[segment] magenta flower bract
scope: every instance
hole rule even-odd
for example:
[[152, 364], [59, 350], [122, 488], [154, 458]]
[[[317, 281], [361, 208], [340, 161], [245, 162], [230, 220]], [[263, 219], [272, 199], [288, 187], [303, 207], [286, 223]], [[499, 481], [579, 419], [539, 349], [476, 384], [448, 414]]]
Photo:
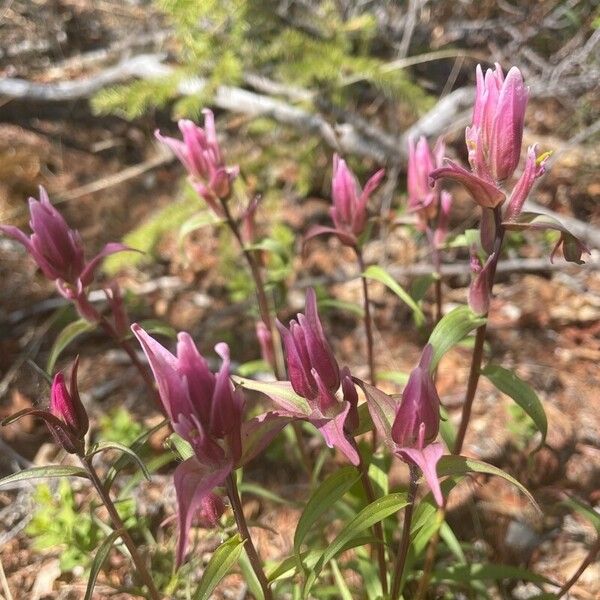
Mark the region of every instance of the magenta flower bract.
[[422, 471], [438, 505], [443, 505], [443, 498], [436, 470], [436, 466], [443, 453], [443, 449], [440, 443], [433, 443], [439, 432], [440, 414], [440, 400], [430, 370], [431, 361], [433, 356], [433, 348], [429, 343], [424, 349], [418, 365], [411, 373], [403, 393], [401, 402], [396, 411], [396, 415], [391, 428], [391, 440], [395, 443], [394, 453], [406, 462], [417, 465]]
[[471, 127], [466, 128], [466, 140], [471, 171], [468, 170], [447, 159], [445, 165], [437, 168], [430, 175], [431, 186], [440, 178], [448, 178], [462, 184], [478, 204], [484, 208], [495, 208], [504, 202], [506, 196], [498, 184], [512, 176], [520, 161], [525, 111], [528, 98], [528, 90], [524, 84], [520, 71], [516, 67], [512, 67], [505, 78], [499, 64], [494, 71], [488, 70], [484, 76], [479, 64], [476, 71], [477, 81], [476, 96]]
[[204, 129], [189, 120], [179, 120], [178, 125], [184, 141], [161, 135], [158, 129], [155, 133], [156, 138], [170, 148], [181, 162], [188, 172], [191, 184], [217, 215], [223, 216], [223, 210], [218, 201], [229, 198], [231, 190], [231, 183], [239, 173], [239, 166], [229, 167], [225, 166], [217, 138], [213, 112], [208, 109], [204, 109]]
[[216, 487], [222, 485], [241, 456], [242, 416], [244, 401], [241, 391], [234, 389], [229, 373], [230, 363], [228, 346], [224, 343], [218, 344], [215, 349], [223, 360], [220, 370], [216, 375], [210, 371], [205, 359], [199, 353], [189, 334], [183, 332], [178, 335], [177, 356], [171, 353], [142, 329], [138, 324], [133, 324], [132, 330], [142, 345], [156, 379], [162, 403], [176, 433], [189, 442], [195, 453], [195, 457], [188, 459], [178, 466], [175, 473], [175, 484], [179, 508], [179, 539], [176, 564], [181, 564], [186, 551], [188, 534], [195, 512], [205, 504], [207, 495]]
[[536, 144], [528, 148], [526, 162], [524, 170], [512, 191], [504, 217], [508, 222], [516, 219], [521, 212], [526, 199], [531, 191], [536, 180], [544, 174], [546, 170], [546, 163], [550, 156], [549, 152], [538, 156], [538, 149]]
[[468, 293], [468, 305], [476, 314], [485, 315], [488, 313], [492, 286], [491, 275], [492, 266], [495, 264], [495, 253], [490, 254], [483, 266], [473, 250], [470, 258], [471, 269], [474, 275]]
[[466, 138], [470, 162], [475, 173], [479, 175], [497, 182], [506, 180], [513, 174], [518, 165], [521, 153], [525, 111], [528, 99], [528, 89], [524, 84], [522, 75], [518, 68], [512, 66], [505, 79], [500, 65], [496, 64], [495, 70], [488, 69], [484, 75], [480, 65], [477, 66], [476, 75], [477, 85], [472, 124], [466, 131]]
[[270, 397], [280, 405], [280, 413], [295, 418], [308, 420], [320, 430], [329, 446], [339, 448], [353, 464], [358, 464], [359, 458], [354, 441], [348, 437], [358, 422], [357, 406], [358, 396], [348, 368], [340, 369], [324, 333], [317, 309], [316, 294], [311, 288], [307, 292], [305, 314], [297, 314], [297, 320], [292, 320], [288, 330], [277, 320], [277, 325], [282, 337], [290, 384], [295, 392], [307, 401], [308, 409], [306, 413], [299, 412], [275, 396]]
[[50, 395], [50, 404], [48, 409], [27, 408], [8, 417], [2, 421], [3, 426], [14, 422], [25, 416], [30, 416], [43, 419], [46, 425], [58, 444], [68, 453], [82, 455], [84, 451], [84, 438], [89, 428], [89, 421], [87, 413], [78, 393], [77, 380], [78, 358], [76, 358], [71, 371], [70, 386], [67, 387], [62, 371], [56, 374], [52, 383]]
[[119, 243], [108, 243], [101, 252], [88, 262], [85, 261], [83, 244], [78, 231], [70, 229], [63, 217], [51, 203], [45, 189], [40, 186], [40, 202], [30, 197], [29, 202], [31, 235], [29, 236], [15, 226], [0, 226], [0, 231], [23, 245], [47, 278], [56, 282], [59, 292], [68, 299], [75, 300], [82, 297], [84, 288], [92, 282], [96, 270], [106, 256], [118, 252], [131, 249]]
[[306, 239], [325, 233], [331, 233], [336, 234], [343, 244], [353, 247], [358, 247], [360, 236], [364, 233], [367, 223], [367, 207], [370, 197], [379, 185], [386, 172], [382, 169], [376, 172], [367, 182], [362, 191], [355, 176], [342, 158], [335, 154], [333, 158], [332, 191], [333, 206], [329, 210], [335, 227], [314, 226], [307, 234]]
[[223, 360], [220, 370], [216, 375], [209, 370], [206, 360], [201, 356], [189, 334], [182, 332], [178, 334], [177, 355], [175, 356], [144, 331], [138, 324], [133, 324], [132, 330], [141, 344], [157, 382], [159, 394], [164, 409], [176, 432], [189, 442], [199, 458], [208, 463], [228, 460], [233, 463], [239, 459], [241, 448], [241, 424], [244, 401], [241, 391], [234, 389], [229, 372], [230, 362], [228, 345], [223, 343], [217, 344], [215, 350]]
[[441, 161], [446, 147], [440, 137], [437, 143], [434, 155], [430, 151], [426, 138], [422, 135], [416, 143], [412, 137], [409, 141], [409, 146], [407, 174], [408, 207], [410, 211], [417, 212], [424, 223], [437, 214], [437, 206], [436, 199], [439, 200], [439, 189], [430, 187], [429, 176], [434, 169], [441, 166]]

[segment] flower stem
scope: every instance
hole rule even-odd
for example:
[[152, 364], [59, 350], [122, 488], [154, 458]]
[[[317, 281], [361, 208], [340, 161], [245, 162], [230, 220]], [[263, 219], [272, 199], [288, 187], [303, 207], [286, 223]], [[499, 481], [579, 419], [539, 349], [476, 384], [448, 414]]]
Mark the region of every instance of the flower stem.
[[[472, 410], [473, 403], [477, 388], [480, 373], [487, 327], [487, 322], [477, 329], [474, 347], [461, 419], [454, 446], [451, 450], [453, 454], [457, 455], [461, 453]], [[424, 598], [429, 585], [440, 537], [438, 530], [431, 539], [427, 550], [423, 572], [416, 595], [416, 600]], [[493, 250], [495, 257], [490, 274], [490, 295], [492, 291], [498, 261], [504, 237], [505, 231], [501, 223], [501, 209], [497, 207], [494, 211], [496, 229]], [[442, 519], [445, 518], [445, 508], [442, 508]]]
[[401, 585], [410, 541], [410, 535], [418, 478], [418, 469], [413, 465], [409, 465], [410, 473], [410, 480], [408, 494], [408, 503], [405, 509], [402, 536], [397, 553], [393, 571], [392, 587], [390, 597], [391, 600], [396, 600], [399, 598]]
[[600, 551], [600, 535], [598, 535], [597, 539], [589, 551], [586, 557], [582, 562], [580, 566], [575, 573], [561, 588], [555, 597], [558, 599], [562, 598], [578, 580], [583, 573], [594, 560], [596, 556]]
[[[474, 349], [471, 364], [464, 403], [460, 423], [453, 450], [453, 454], [460, 454], [462, 449], [471, 414], [472, 406], [476, 392], [480, 373], [487, 326], [487, 321], [477, 329]], [[494, 209], [495, 223], [495, 236], [493, 248], [494, 259], [490, 267], [490, 296], [492, 292], [496, 270], [504, 237], [505, 230], [502, 224], [502, 218], [500, 206]]]
[[473, 403], [478, 383], [483, 355], [486, 331], [486, 324], [482, 324], [477, 330], [468, 381], [466, 394], [459, 427], [452, 452], [457, 455], [461, 453], [463, 444], [470, 418]]
[[[380, 580], [384, 597], [387, 595], [388, 589], [387, 574], [385, 554], [385, 541], [383, 529], [381, 522], [378, 522], [373, 525], [373, 533], [378, 541], [375, 550], [377, 557]], [[362, 484], [367, 500], [368, 504], [372, 504], [376, 499], [375, 495], [368, 473], [368, 465], [366, 465], [361, 456], [361, 462], [359, 466]]]
[[[246, 248], [238, 225], [232, 215], [226, 200], [221, 201], [226, 221], [232, 233], [237, 240], [250, 269], [254, 283], [257, 296], [258, 306], [261, 319], [271, 334], [272, 339], [276, 339], [277, 332], [274, 329], [268, 301], [260, 268], [256, 260], [254, 253]], [[273, 366], [274, 374], [277, 379], [282, 379], [282, 374], [277, 359], [277, 355], [274, 351], [273, 356], [275, 357]]]
[[85, 313], [89, 315], [89, 319], [95, 320], [109, 337], [127, 354], [135, 368], [137, 369], [144, 381], [158, 409], [162, 412], [164, 412], [157, 390], [154, 384], [154, 380], [149, 369], [141, 362], [131, 344], [126, 339], [122, 338], [108, 319], [92, 306], [86, 297], [83, 296], [77, 300], [85, 307]]
[[264, 595], [265, 600], [272, 600], [273, 597], [259, 557], [251, 538], [245, 518], [234, 473], [230, 473], [226, 480], [226, 487], [233, 511], [238, 530], [245, 543], [245, 549], [250, 563], [256, 575]]
[[432, 254], [434, 267], [435, 287], [435, 304], [436, 308], [435, 315], [435, 324], [437, 324], [441, 319], [443, 315], [443, 294], [442, 287], [441, 264], [441, 258], [439, 249], [436, 247], [432, 247]]
[[365, 265], [361, 249], [356, 249], [358, 265], [360, 270], [363, 290], [364, 314], [364, 321], [367, 343], [367, 356], [368, 360], [370, 381], [371, 385], [376, 385], [376, 375], [374, 357], [374, 348], [372, 328], [372, 319], [370, 309], [370, 304], [368, 290], [367, 280], [362, 274], [365, 270]]
[[151, 574], [139, 553], [136, 545], [130, 535], [117, 511], [113, 502], [108, 492], [104, 486], [92, 464], [91, 458], [80, 456], [79, 457], [100, 497], [109, 515], [114, 528], [119, 531], [122, 539], [128, 549], [139, 576], [148, 589], [150, 597], [154, 600], [161, 600], [162, 596], [156, 587]]
[[[246, 248], [238, 225], [231, 213], [226, 199], [221, 201], [222, 206], [226, 221], [231, 231], [238, 242], [244, 256], [250, 269], [255, 286], [260, 314], [261, 319], [271, 334], [272, 343], [274, 347], [273, 340], [278, 339], [278, 334], [273, 325], [268, 301], [260, 268], [256, 260], [254, 253]], [[297, 422], [293, 422], [292, 426], [297, 443], [302, 463], [308, 474], [311, 475], [312, 471], [312, 467], [309, 455], [303, 440], [301, 428]], [[274, 374], [277, 380], [282, 380], [285, 376], [278, 360], [279, 352], [275, 352], [275, 348], [273, 348], [273, 362], [272, 366]]]

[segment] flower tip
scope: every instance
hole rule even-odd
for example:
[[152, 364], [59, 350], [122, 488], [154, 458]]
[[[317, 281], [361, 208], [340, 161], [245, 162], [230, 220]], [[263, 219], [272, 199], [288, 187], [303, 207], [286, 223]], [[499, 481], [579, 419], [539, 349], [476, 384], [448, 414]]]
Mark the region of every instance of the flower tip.
[[230, 361], [230, 349], [227, 343], [223, 342], [218, 342], [214, 348], [216, 353], [225, 361]]

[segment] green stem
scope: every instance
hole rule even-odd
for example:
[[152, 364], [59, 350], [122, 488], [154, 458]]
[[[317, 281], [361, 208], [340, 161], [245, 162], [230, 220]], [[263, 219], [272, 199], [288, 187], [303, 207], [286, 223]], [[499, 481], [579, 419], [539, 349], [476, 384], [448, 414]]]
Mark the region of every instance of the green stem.
[[[272, 367], [277, 380], [281, 380], [285, 378], [283, 370], [280, 366], [278, 359], [280, 353], [275, 351], [274, 339], [278, 339], [278, 334], [273, 325], [268, 301], [260, 268], [256, 260], [254, 253], [246, 248], [238, 225], [231, 214], [228, 204], [226, 200], [222, 200], [221, 204], [223, 208], [225, 219], [230, 229], [237, 241], [249, 267], [254, 283], [258, 301], [259, 311], [261, 319], [271, 334], [271, 338], [273, 361]], [[292, 426], [297, 443], [302, 463], [309, 476], [312, 472], [312, 467], [309, 455], [303, 440], [301, 428], [297, 422], [293, 422]]]
[[[454, 445], [453, 454], [460, 454], [462, 449], [472, 410], [472, 406], [476, 392], [481, 368], [487, 325], [487, 321], [477, 329], [474, 349], [471, 364], [464, 403], [459, 428]], [[502, 222], [501, 210], [499, 206], [494, 211], [496, 228], [493, 249], [494, 258], [490, 268], [490, 296], [492, 292], [496, 270], [504, 237], [505, 231]]]
[[[258, 306], [261, 319], [271, 334], [272, 341], [276, 339], [277, 333], [274, 328], [271, 316], [269, 304], [260, 268], [253, 252], [247, 249], [244, 243], [238, 224], [231, 214], [227, 200], [222, 200], [221, 203], [224, 213], [226, 222], [237, 241], [250, 269], [254, 283], [257, 296]], [[283, 376], [277, 360], [277, 354], [273, 352], [274, 359], [272, 367], [276, 378], [280, 380]]]
[[245, 542], [245, 549], [250, 563], [256, 575], [262, 590], [265, 600], [272, 600], [273, 596], [261, 562], [251, 538], [245, 518], [235, 477], [235, 473], [231, 473], [226, 480], [226, 488], [229, 497], [239, 533]]
[[122, 539], [128, 549], [132, 559], [140, 578], [147, 587], [152, 600], [161, 600], [162, 597], [155, 584], [151, 574], [139, 553], [136, 545], [130, 535], [117, 511], [115, 506], [108, 492], [101, 481], [92, 464], [91, 458], [88, 458], [83, 455], [79, 457], [100, 497], [109, 515], [114, 528], [119, 531]]
[[397, 553], [393, 571], [392, 589], [390, 596], [390, 600], [398, 600], [400, 595], [401, 587], [410, 541], [410, 536], [412, 521], [418, 478], [418, 469], [413, 465], [409, 465], [410, 473], [410, 480], [408, 494], [408, 503], [405, 508], [402, 535]]
[[[367, 279], [361, 275], [361, 278], [363, 290], [364, 314], [364, 322], [366, 334], [367, 346], [367, 356], [368, 360], [370, 381], [371, 385], [376, 385], [376, 376], [374, 356], [374, 347], [372, 327], [372, 319], [371, 315]], [[365, 266], [362, 251], [357, 248], [356, 251], [358, 263], [361, 274], [365, 272]]]
[[[387, 574], [385, 552], [385, 540], [383, 528], [381, 522], [378, 522], [373, 525], [373, 533], [378, 542], [374, 550], [377, 556], [379, 575], [380, 580], [384, 597], [387, 595], [388, 589]], [[368, 465], [366, 465], [361, 456], [361, 462], [358, 467], [361, 475], [361, 480], [368, 504], [372, 504], [376, 499], [375, 495], [368, 473]]]

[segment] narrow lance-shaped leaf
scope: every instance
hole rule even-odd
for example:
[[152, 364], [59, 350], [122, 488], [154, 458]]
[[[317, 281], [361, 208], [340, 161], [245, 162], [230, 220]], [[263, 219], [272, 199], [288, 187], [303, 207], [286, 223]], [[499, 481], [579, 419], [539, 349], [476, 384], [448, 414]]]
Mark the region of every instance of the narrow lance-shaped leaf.
[[95, 329], [95, 324], [83, 319], [79, 319], [67, 325], [56, 338], [50, 352], [46, 367], [47, 373], [52, 373], [54, 369], [56, 362], [65, 348], [80, 335]]
[[150, 480], [150, 475], [143, 461], [135, 451], [129, 447], [117, 442], [107, 441], [96, 444], [88, 453], [87, 456], [89, 458], [98, 453], [107, 450], [116, 450], [131, 457], [138, 465], [147, 480]]
[[455, 581], [467, 585], [471, 582], [477, 580], [501, 580], [505, 579], [531, 581], [538, 584], [551, 583], [546, 577], [523, 568], [510, 565], [475, 563], [472, 564], [451, 566], [443, 569], [434, 570], [432, 579], [435, 581]]
[[266, 395], [279, 405], [286, 407], [286, 409], [304, 416], [310, 415], [311, 411], [306, 400], [294, 392], [291, 386], [288, 382], [269, 382], [257, 381], [233, 375], [232, 380], [243, 388], [260, 392]]
[[504, 222], [503, 225], [506, 229], [519, 231], [528, 229], [535, 230], [552, 230], [560, 232], [560, 237], [551, 254], [551, 261], [558, 249], [561, 246], [565, 260], [579, 264], [584, 262], [580, 259], [584, 253], [589, 254], [589, 249], [561, 223], [556, 219], [548, 215], [530, 212], [522, 212], [513, 220]]
[[226, 542], [219, 546], [212, 556], [204, 571], [201, 581], [192, 598], [194, 600], [209, 600], [213, 591], [221, 580], [229, 571], [239, 558], [244, 548], [244, 541], [238, 533]]
[[343, 549], [346, 544], [365, 530], [395, 513], [407, 505], [406, 494], [402, 493], [394, 493], [378, 499], [363, 509], [350, 521], [346, 525], [333, 541], [332, 541], [311, 573], [306, 583], [304, 592], [306, 596], [323, 567]]
[[580, 514], [588, 520], [589, 520], [596, 530], [597, 534], [600, 535], [600, 514], [590, 506], [586, 504], [574, 497], [570, 497], [565, 500], [562, 503]]
[[485, 462], [461, 456], [452, 456], [448, 455], [442, 457], [437, 464], [437, 472], [439, 477], [450, 475], [450, 476], [463, 475], [470, 473], [479, 473], [499, 476], [518, 488], [528, 499], [537, 511], [542, 511], [530, 492], [518, 481], [510, 475], [501, 469]]
[[88, 478], [87, 472], [81, 467], [65, 465], [48, 465], [46, 466], [34, 467], [17, 472], [0, 479], [0, 488], [8, 487], [12, 484], [27, 480], [48, 478], [67, 477], [81, 477]]
[[412, 310], [417, 327], [422, 326], [425, 321], [425, 316], [422, 310], [406, 290], [401, 286], [382, 268], [372, 264], [362, 275], [367, 278], [373, 279], [382, 283], [391, 290]]
[[522, 408], [533, 421], [536, 427], [541, 434], [540, 447], [544, 444], [547, 432], [547, 418], [542, 404], [534, 390], [526, 383], [519, 378], [514, 372], [495, 365], [488, 365], [480, 372], [494, 384], [496, 388], [510, 397]]
[[100, 571], [114, 544], [121, 534], [121, 530], [116, 530], [111, 533], [104, 540], [98, 548], [91, 565], [84, 600], [92, 600], [95, 584]]
[[298, 554], [301, 545], [309, 531], [319, 518], [322, 515], [328, 510], [352, 487], [359, 477], [359, 473], [356, 468], [349, 466], [345, 466], [335, 472], [322, 482], [320, 486], [313, 493], [307, 503], [298, 522], [294, 538], [294, 549]]
[[171, 433], [168, 437], [166, 441], [174, 450], [179, 456], [182, 460], [186, 460], [194, 456], [194, 451], [190, 443], [186, 440], [176, 433]]
[[444, 316], [438, 323], [431, 334], [429, 342], [434, 348], [433, 356], [430, 367], [432, 372], [436, 369], [439, 362], [445, 353], [465, 338], [467, 334], [486, 323], [486, 318], [476, 314], [467, 306], [461, 306], [456, 308]]

